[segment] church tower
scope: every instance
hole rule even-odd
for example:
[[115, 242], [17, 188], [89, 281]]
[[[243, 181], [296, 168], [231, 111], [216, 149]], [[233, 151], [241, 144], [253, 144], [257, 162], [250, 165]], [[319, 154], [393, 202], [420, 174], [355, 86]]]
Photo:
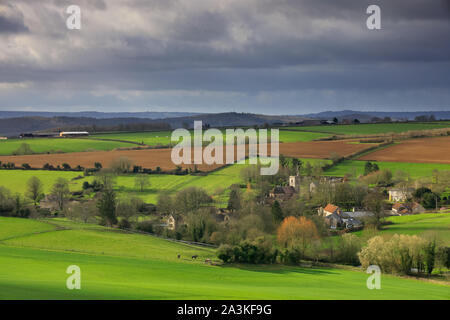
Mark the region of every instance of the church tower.
[[293, 187], [298, 194], [300, 191], [300, 177], [298, 176], [290, 176], [289, 179], [289, 186]]

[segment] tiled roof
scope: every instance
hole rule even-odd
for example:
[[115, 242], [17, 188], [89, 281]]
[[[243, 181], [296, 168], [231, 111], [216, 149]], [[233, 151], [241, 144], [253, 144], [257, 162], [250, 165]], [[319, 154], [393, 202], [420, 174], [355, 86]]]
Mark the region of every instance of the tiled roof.
[[339, 208], [340, 207], [330, 204], [329, 204], [324, 208], [324, 212], [325, 211], [333, 213], [336, 212]]
[[271, 191], [275, 194], [293, 194], [295, 193], [295, 189], [293, 187], [289, 186], [277, 186]]

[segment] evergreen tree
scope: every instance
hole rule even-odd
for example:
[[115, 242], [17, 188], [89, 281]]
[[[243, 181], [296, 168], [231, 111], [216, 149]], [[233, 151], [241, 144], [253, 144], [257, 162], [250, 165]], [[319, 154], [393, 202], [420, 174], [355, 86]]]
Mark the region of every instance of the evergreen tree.
[[280, 204], [277, 200], [275, 200], [272, 206], [271, 211], [273, 218], [276, 222], [279, 222], [283, 220], [283, 213]]
[[241, 201], [239, 191], [237, 188], [232, 188], [229, 199], [227, 209], [231, 211], [236, 211], [240, 210], [241, 206]]
[[364, 171], [364, 175], [367, 175], [371, 173], [372, 171], [372, 163], [370, 162], [366, 162], [365, 165]]

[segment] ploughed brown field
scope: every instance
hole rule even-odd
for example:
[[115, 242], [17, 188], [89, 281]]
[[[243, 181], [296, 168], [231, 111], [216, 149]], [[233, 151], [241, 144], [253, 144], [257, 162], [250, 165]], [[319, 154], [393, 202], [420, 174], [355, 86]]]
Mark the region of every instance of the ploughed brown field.
[[[81, 166], [87, 168], [93, 168], [95, 162], [100, 162], [103, 167], [108, 167], [114, 159], [125, 157], [131, 160], [135, 165], [153, 169], [159, 167], [163, 170], [174, 170], [176, 166], [171, 159], [171, 149], [146, 149], [144, 150], [118, 150], [110, 151], [82, 152], [55, 154], [43, 154], [16, 156], [0, 156], [1, 163], [12, 162], [18, 167], [25, 163], [29, 164], [33, 168], [41, 168], [47, 163], [55, 166], [67, 163], [72, 167]], [[348, 156], [354, 153], [368, 148], [373, 146], [373, 144], [350, 144], [344, 141], [322, 141], [318, 142], [307, 142], [285, 143], [280, 143], [280, 153], [286, 156], [302, 158], [319, 158], [324, 159], [330, 157], [331, 153], [335, 152], [342, 156]], [[210, 165], [202, 164], [197, 166], [200, 171], [211, 171], [223, 165], [218, 164]], [[192, 168], [194, 165], [180, 165], [184, 168]], [[268, 150], [270, 155], [270, 146]]]
[[405, 140], [398, 144], [393, 146], [370, 153], [360, 158], [359, 160], [369, 160], [384, 161], [401, 162], [424, 163], [437, 163], [450, 164], [450, 137], [437, 137], [435, 138], [429, 138]]
[[316, 141], [306, 142], [284, 143], [280, 143], [280, 153], [286, 156], [301, 158], [313, 158], [324, 159], [329, 158], [332, 153], [336, 153], [343, 157], [347, 157], [357, 152], [365, 150], [372, 147], [377, 146], [377, 144], [370, 144], [360, 143], [362, 144], [348, 143], [352, 141], [337, 140], [339, 141]]

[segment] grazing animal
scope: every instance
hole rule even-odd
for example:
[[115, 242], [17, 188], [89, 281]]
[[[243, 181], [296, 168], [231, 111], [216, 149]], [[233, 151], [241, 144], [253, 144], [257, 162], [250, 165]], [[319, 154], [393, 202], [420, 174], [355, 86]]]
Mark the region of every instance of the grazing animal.
[[192, 259], [197, 259], [198, 255], [194, 255], [193, 254]]
[[179, 260], [181, 256], [181, 255], [179, 253], [177, 256]]

